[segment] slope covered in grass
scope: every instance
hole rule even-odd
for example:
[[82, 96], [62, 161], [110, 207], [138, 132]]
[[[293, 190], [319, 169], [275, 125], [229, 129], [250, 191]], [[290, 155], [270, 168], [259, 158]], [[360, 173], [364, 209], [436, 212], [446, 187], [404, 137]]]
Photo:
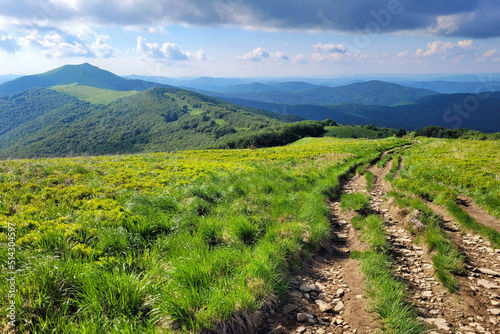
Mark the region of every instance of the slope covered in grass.
[[[0, 163], [0, 258], [3, 264], [8, 258], [9, 232], [16, 245], [15, 264], [17, 293], [14, 297], [19, 331], [149, 333], [168, 332], [174, 329], [195, 332], [221, 330], [228, 327], [240, 333], [244, 327], [252, 328], [258, 309], [270, 306], [280, 294], [288, 289], [287, 276], [290, 265], [297, 262], [303, 254], [315, 249], [329, 234], [330, 226], [325, 198], [335, 193], [340, 177], [356, 166], [372, 160], [385, 150], [408, 142], [401, 139], [387, 139], [376, 141], [307, 138], [287, 147], [249, 150], [213, 150], [86, 158], [4, 161]], [[7, 267], [0, 272], [0, 294], [4, 305], [8, 302]], [[0, 318], [5, 321], [6, 310], [2, 308]]]
[[108, 89], [97, 88], [88, 86], [66, 85], [60, 85], [51, 87], [54, 90], [61, 93], [65, 93], [73, 96], [81, 100], [94, 104], [102, 104], [107, 105], [119, 98], [126, 97], [134, 95], [139, 92], [134, 90], [128, 91], [116, 91]]

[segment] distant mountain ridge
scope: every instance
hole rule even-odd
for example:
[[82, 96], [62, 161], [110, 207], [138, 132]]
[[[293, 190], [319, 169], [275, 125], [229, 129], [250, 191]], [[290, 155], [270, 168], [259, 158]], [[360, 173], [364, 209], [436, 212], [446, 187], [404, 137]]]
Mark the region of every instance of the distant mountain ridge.
[[69, 85], [73, 84], [120, 91], [131, 91], [129, 90], [143, 91], [152, 87], [172, 88], [172, 86], [139, 80], [133, 80], [125, 79], [110, 72], [86, 63], [79, 65], [66, 65], [56, 69], [40, 74], [25, 76], [0, 84], [0, 95], [8, 95], [13, 94], [34, 88], [45, 88], [62, 85]]
[[[331, 118], [342, 124], [348, 124], [367, 125], [373, 123], [378, 126], [382, 126], [394, 128], [404, 128], [408, 130], [413, 130], [432, 125], [453, 128], [461, 127], [488, 133], [500, 132], [500, 92], [490, 92], [482, 94], [480, 102], [475, 94], [440, 94], [425, 97], [408, 103], [390, 106], [367, 105], [352, 103], [342, 103], [334, 105], [292, 105], [228, 98], [223, 100], [236, 104], [280, 113], [297, 115], [310, 120], [323, 120], [327, 118]], [[471, 108], [464, 104], [468, 101], [478, 101], [477, 108]]]
[[291, 104], [332, 105], [342, 103], [352, 103], [372, 105], [385, 105], [385, 106], [409, 102], [427, 96], [438, 94], [437, 92], [431, 90], [407, 87], [397, 84], [374, 80], [372, 81], [355, 83], [337, 87], [332, 87], [313, 85], [301, 82], [290, 82], [271, 85], [267, 85], [259, 83], [246, 84], [227, 87], [220, 92], [201, 90], [194, 90], [203, 94], [219, 98], [228, 99], [237, 99], [257, 101], [272, 103]]

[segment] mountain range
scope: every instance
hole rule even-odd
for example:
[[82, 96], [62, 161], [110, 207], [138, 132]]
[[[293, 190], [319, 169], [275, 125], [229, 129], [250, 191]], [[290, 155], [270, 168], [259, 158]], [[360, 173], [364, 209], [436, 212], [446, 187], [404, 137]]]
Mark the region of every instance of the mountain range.
[[337, 87], [329, 87], [300, 81], [278, 82], [248, 82], [243, 79], [191, 79], [197, 82], [214, 83], [218, 91], [179, 88], [136, 78], [127, 79], [88, 64], [64, 66], [45, 73], [22, 77], [0, 84], [0, 159], [15, 158], [97, 154], [131, 153], [214, 147], [221, 147], [221, 143], [233, 141], [248, 143], [245, 136], [255, 136], [266, 129], [279, 132], [288, 122], [296, 122], [303, 119], [316, 120], [333, 119], [342, 124], [374, 125], [411, 130], [431, 125], [453, 128], [462, 127], [485, 132], [500, 132], [500, 92], [476, 94], [440, 94], [432, 90], [410, 87], [376, 80], [353, 83]]

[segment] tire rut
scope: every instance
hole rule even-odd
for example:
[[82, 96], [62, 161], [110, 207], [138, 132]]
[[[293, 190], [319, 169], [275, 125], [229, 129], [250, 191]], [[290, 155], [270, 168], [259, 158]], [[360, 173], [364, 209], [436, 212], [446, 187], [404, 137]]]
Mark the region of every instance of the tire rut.
[[[355, 333], [372, 333], [381, 326], [376, 319], [376, 315], [367, 311], [368, 305], [368, 300], [364, 295], [364, 283], [358, 260], [350, 259], [350, 252], [354, 250], [363, 250], [367, 247], [358, 240], [358, 233], [352, 226], [350, 221], [355, 214], [341, 211], [339, 202], [329, 200], [328, 204], [331, 214], [332, 236], [331, 243], [328, 248], [313, 256], [310, 260], [305, 262], [300, 270], [292, 276], [290, 280], [291, 292], [287, 295], [285, 304], [280, 312], [265, 315], [265, 324], [258, 333], [278, 334], [283, 333], [326, 334]], [[356, 175], [343, 184], [341, 193], [349, 192], [366, 191], [366, 185], [363, 176]]]

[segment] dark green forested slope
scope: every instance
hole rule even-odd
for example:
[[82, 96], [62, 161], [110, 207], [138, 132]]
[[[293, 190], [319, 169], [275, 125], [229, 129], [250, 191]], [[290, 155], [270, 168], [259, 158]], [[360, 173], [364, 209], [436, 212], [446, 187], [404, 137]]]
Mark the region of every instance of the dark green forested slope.
[[[280, 85], [268, 86], [256, 83], [245, 85], [238, 85], [226, 88], [223, 92], [209, 92], [203, 91], [204, 94], [225, 99], [240, 99], [273, 103], [296, 105], [297, 104], [324, 105], [330, 105], [344, 103], [351, 103], [371, 105], [381, 105], [386, 106], [415, 100], [420, 98], [437, 94], [436, 92], [429, 90], [407, 87], [392, 83], [377, 81], [356, 83], [338, 87], [333, 87], [306, 85], [300, 85], [296, 83], [289, 83], [285, 85]], [[303, 90], [298, 90], [298, 86], [302, 86]]]
[[237, 106], [195, 93], [178, 89], [152, 88], [129, 97], [121, 98], [106, 106], [87, 103], [69, 95], [42, 88], [32, 90], [0, 98], [0, 158], [42, 157], [87, 154], [107, 154], [199, 148], [213, 146], [220, 140], [229, 136], [257, 130], [274, 125], [282, 125], [284, 121], [297, 121], [300, 117], [273, 114], [265, 111]]
[[490, 92], [479, 95], [473, 94], [440, 94], [421, 98], [410, 103], [388, 106], [365, 105], [352, 103], [345, 103], [327, 106], [307, 105], [288, 105], [237, 99], [223, 99], [235, 104], [287, 114], [294, 114], [310, 120], [320, 120], [331, 118], [342, 124], [353, 123], [351, 124], [367, 125], [373, 123], [379, 126], [412, 130], [432, 125], [450, 128], [466, 128], [490, 133], [500, 131], [500, 92]]

